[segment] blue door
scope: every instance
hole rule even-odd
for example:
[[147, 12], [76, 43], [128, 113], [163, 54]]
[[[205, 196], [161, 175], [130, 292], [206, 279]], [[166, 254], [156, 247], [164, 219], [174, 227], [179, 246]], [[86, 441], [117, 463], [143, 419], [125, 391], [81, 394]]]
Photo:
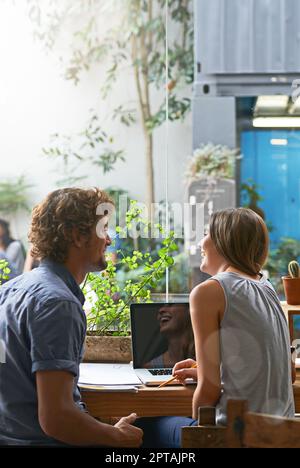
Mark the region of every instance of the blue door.
[[290, 237], [300, 240], [300, 131], [289, 131], [253, 131], [243, 132], [241, 136], [241, 150], [243, 154], [241, 176], [241, 181], [246, 183], [249, 178], [254, 180], [259, 186], [259, 192], [263, 199], [259, 204], [264, 211], [266, 216], [266, 221], [271, 223], [273, 227], [273, 231], [270, 236], [273, 243], [279, 242], [282, 237]]

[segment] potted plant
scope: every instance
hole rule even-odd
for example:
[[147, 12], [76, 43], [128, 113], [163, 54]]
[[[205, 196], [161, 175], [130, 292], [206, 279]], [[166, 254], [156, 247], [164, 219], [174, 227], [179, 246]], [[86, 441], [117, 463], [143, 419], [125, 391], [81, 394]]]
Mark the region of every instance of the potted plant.
[[[131, 254], [123, 254], [122, 250], [118, 250], [122, 270], [118, 270], [112, 260], [108, 258], [108, 265], [105, 271], [100, 274], [89, 274], [83, 287], [88, 305], [87, 316], [88, 330], [84, 360], [88, 362], [100, 361], [105, 362], [128, 362], [132, 359], [130, 329], [130, 303], [135, 302], [152, 302], [151, 293], [158, 285], [164, 276], [166, 268], [171, 267], [174, 262], [173, 255], [178, 249], [174, 239], [174, 230], [166, 234], [160, 225], [156, 225], [162, 237], [160, 247], [152, 253], [133, 250]], [[137, 206], [136, 202], [132, 202], [126, 216], [126, 227], [130, 228], [133, 221], [139, 223], [141, 229], [150, 228], [149, 223], [141, 218], [141, 211]], [[117, 232], [121, 235], [122, 229], [117, 226]]]
[[193, 152], [193, 156], [189, 159], [186, 174], [186, 180], [190, 183], [197, 179], [208, 178], [213, 180], [218, 179], [234, 179], [235, 175], [235, 160], [241, 158], [238, 149], [230, 149], [229, 147], [222, 145], [215, 145], [211, 143], [203, 144]]
[[299, 263], [294, 260], [288, 263], [288, 268], [289, 276], [285, 276], [282, 278], [283, 282], [284, 290], [286, 298], [288, 304], [293, 305], [300, 305], [300, 270]]

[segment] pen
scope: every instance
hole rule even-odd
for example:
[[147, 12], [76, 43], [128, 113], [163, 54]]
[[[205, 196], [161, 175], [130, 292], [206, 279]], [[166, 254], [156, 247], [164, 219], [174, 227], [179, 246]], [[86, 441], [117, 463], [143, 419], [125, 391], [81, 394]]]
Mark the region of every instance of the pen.
[[[159, 385], [158, 388], [161, 388], [167, 385], [177, 379], [177, 377], [173, 377], [168, 380]], [[191, 368], [195, 368], [197, 367], [197, 363], [196, 363], [192, 365]]]

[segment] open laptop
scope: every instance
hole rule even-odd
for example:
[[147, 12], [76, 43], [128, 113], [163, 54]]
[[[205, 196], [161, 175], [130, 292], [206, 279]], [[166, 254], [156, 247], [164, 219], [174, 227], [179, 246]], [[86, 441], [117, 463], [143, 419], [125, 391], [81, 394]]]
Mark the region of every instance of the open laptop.
[[[132, 348], [133, 354], [133, 367], [141, 382], [147, 385], [159, 385], [172, 377], [172, 368], [178, 361], [189, 358], [195, 358], [194, 353], [194, 341], [190, 318], [188, 303], [137, 303], [130, 306], [131, 317]], [[179, 383], [174, 380], [173, 384]]]

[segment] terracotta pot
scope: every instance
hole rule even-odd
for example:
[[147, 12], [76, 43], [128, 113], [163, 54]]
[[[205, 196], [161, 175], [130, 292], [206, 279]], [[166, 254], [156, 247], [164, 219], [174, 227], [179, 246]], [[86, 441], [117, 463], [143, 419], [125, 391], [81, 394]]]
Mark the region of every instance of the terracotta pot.
[[85, 351], [83, 360], [84, 362], [123, 363], [129, 363], [132, 359], [131, 337], [125, 336], [97, 336], [87, 335], [85, 343]]
[[294, 278], [287, 276], [283, 277], [282, 278], [285, 295], [287, 303], [291, 305], [299, 305], [300, 303], [300, 278]]

